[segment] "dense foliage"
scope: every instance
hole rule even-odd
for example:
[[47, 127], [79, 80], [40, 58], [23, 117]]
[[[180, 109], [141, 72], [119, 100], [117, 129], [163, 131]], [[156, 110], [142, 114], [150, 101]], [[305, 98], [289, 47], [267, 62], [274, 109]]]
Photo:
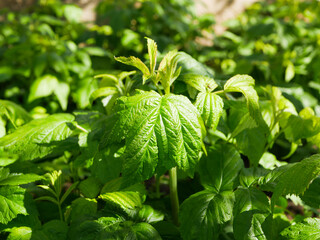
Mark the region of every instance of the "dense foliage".
[[[190, 0], [142, 1], [118, 1], [104, 0], [97, 8], [98, 18], [96, 24], [86, 25], [79, 22], [81, 11], [78, 7], [56, 1], [41, 1], [28, 11], [15, 13], [3, 10], [3, 18], [0, 24], [0, 81], [4, 87], [0, 89], [0, 216], [0, 238], [12, 240], [47, 239], [51, 240], [74, 239], [147, 239], [318, 239], [320, 230], [320, 160], [319, 61], [319, 2], [278, 0], [271, 4], [256, 3], [247, 12], [230, 22], [225, 33], [216, 37], [212, 31], [213, 19], [207, 16], [196, 17]], [[203, 37], [203, 30], [213, 34], [213, 47], [201, 46], [196, 40]], [[155, 18], [160, 20], [151, 25]]]

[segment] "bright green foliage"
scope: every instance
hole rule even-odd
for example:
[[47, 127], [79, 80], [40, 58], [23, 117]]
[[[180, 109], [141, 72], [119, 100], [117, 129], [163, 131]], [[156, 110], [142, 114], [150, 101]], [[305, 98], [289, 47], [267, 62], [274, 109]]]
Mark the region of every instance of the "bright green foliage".
[[14, 228], [10, 230], [10, 233], [7, 239], [10, 240], [30, 240], [32, 235], [32, 229], [28, 227], [17, 227], [19, 228]]
[[68, 124], [72, 123], [74, 119], [74, 116], [69, 114], [58, 114], [42, 119], [37, 119], [30, 122], [21, 127], [12, 133], [0, 139], [0, 150], [5, 151], [11, 154], [17, 154], [20, 160], [32, 160], [44, 157], [51, 154], [55, 154], [57, 152], [63, 152], [63, 150], [71, 146], [69, 145], [64, 146], [58, 143], [64, 141], [65, 141], [73, 132]]
[[320, 220], [316, 218], [306, 218], [303, 222], [299, 223], [297, 223], [287, 228], [281, 232], [282, 239], [299, 240], [318, 240], [320, 237]]
[[219, 193], [215, 193], [208, 190], [204, 190], [193, 195], [183, 202], [181, 206], [180, 216], [181, 226], [180, 228], [183, 239], [189, 240], [190, 239], [199, 239], [203, 240], [208, 239], [216, 239], [221, 229], [221, 225], [230, 220], [232, 216], [232, 212], [234, 197], [233, 191], [226, 191]]
[[6, 224], [13, 219], [19, 214], [28, 215], [25, 205], [25, 189], [18, 186], [17, 185], [30, 183], [39, 180], [43, 178], [35, 174], [12, 174], [8, 168], [0, 168], [0, 223]]
[[63, 110], [66, 110], [68, 102], [68, 98], [70, 90], [69, 86], [68, 84], [63, 82], [59, 82], [57, 78], [54, 76], [50, 75], [46, 75], [39, 78], [34, 82], [33, 83], [30, 88], [30, 93], [28, 98], [28, 102], [31, 102], [39, 98], [50, 96], [51, 94], [55, 94]]
[[42, 177], [35, 174], [10, 174], [4, 179], [3, 180], [1, 175], [0, 186], [7, 185], [18, 185], [25, 184], [31, 182], [32, 182], [43, 179], [42, 178]]
[[124, 175], [134, 181], [144, 180], [149, 178], [155, 173], [157, 166], [169, 169], [176, 166], [191, 175], [198, 160], [201, 148], [201, 129], [196, 109], [186, 97], [172, 94], [161, 96], [155, 92], [142, 92], [131, 97], [123, 97], [118, 100], [117, 107], [118, 120], [112, 130], [108, 138], [111, 141], [120, 141], [126, 135], [126, 149], [122, 156], [124, 163]]
[[[33, 119], [32, 118], [27, 111], [22, 108], [22, 107], [18, 105], [13, 102], [6, 100], [0, 100], [0, 116], [1, 118], [5, 117], [13, 126], [15, 128], [28, 122]], [[1, 137], [5, 135], [5, 131], [4, 133]]]
[[[218, 124], [223, 111], [223, 101], [221, 97], [214, 93], [208, 92], [204, 92], [200, 91], [200, 92], [197, 96], [197, 98], [195, 104], [196, 107], [200, 113], [202, 118], [203, 118], [205, 125], [212, 129], [213, 130], [215, 130]], [[212, 88], [212, 86], [208, 84], [208, 89]]]
[[150, 66], [150, 72], [151, 76], [155, 75], [155, 69], [157, 61], [157, 45], [153, 39], [147, 38], [147, 43], [149, 56]]
[[162, 221], [164, 218], [164, 214], [158, 211], [147, 205], [143, 205], [141, 209], [140, 209], [136, 218], [140, 220], [148, 223], [152, 223]]
[[2, 223], [6, 224], [11, 220], [17, 216], [18, 214], [22, 214], [26, 215], [27, 214], [26, 210], [24, 206], [24, 199], [25, 189], [22, 188], [17, 186], [5, 186], [0, 188], [0, 223]]
[[[21, 18], [14, 13], [4, 15], [11, 25], [0, 23], [0, 82], [6, 83], [0, 94], [9, 99], [21, 102], [26, 110], [10, 101], [0, 99], [0, 239], [19, 239], [71, 240], [128, 239], [194, 239], [249, 240], [305, 237], [318, 230], [318, 222], [306, 217], [318, 215], [320, 162], [319, 155], [320, 137], [317, 75], [312, 75], [312, 81], [306, 87], [298, 62], [294, 58], [302, 52], [288, 42], [280, 44], [293, 46], [291, 50], [278, 58], [268, 58], [278, 51], [270, 45], [274, 38], [256, 39], [246, 44], [236, 34], [225, 32], [220, 39], [225, 39], [211, 47], [199, 47], [196, 54], [189, 55], [176, 49], [193, 49], [190, 41], [195, 35], [180, 30], [172, 41], [185, 40], [180, 46], [163, 46], [163, 40], [157, 43], [150, 38], [138, 42], [143, 27], [152, 35], [145, 24], [146, 15], [136, 15], [134, 19], [127, 18], [133, 12], [148, 11], [157, 26], [161, 17], [173, 14], [156, 7], [168, 6], [166, 2], [174, 5], [179, 1], [123, 1], [103, 1], [100, 6], [112, 6], [106, 11], [114, 17], [107, 20], [109, 26], [91, 24], [80, 37], [77, 27], [78, 8], [70, 5], [53, 8], [53, 0], [46, 3], [51, 10], [44, 6], [44, 13], [51, 12], [58, 16], [53, 18], [42, 14]], [[98, 44], [109, 49], [115, 48], [111, 40], [115, 35], [121, 47], [111, 54], [130, 56], [124, 49], [140, 53], [139, 57], [120, 57], [115, 59], [128, 65], [124, 66], [110, 59], [104, 59], [108, 54], [94, 45]], [[267, 20], [262, 25], [270, 31], [289, 22], [284, 18], [284, 23]], [[277, 81], [277, 87], [258, 84], [266, 81], [269, 67], [272, 81]], [[113, 66], [129, 69], [134, 66], [143, 74], [116, 70]], [[282, 75], [271, 70], [270, 63], [286, 69]], [[50, 114], [65, 110], [72, 112], [75, 106], [88, 109], [66, 114]], [[21, 22], [26, 32], [23, 43], [19, 37]], [[242, 19], [241, 33], [246, 27], [246, 20], [255, 22], [251, 17]], [[222, 55], [210, 60], [217, 45]], [[257, 85], [252, 77], [244, 74], [249, 71], [256, 74]], [[262, 29], [248, 30], [248, 34], [258, 34]], [[287, 85], [280, 80], [295, 82], [299, 77], [299, 83]], [[311, 72], [315, 73], [319, 65], [316, 61]], [[158, 53], [164, 48], [172, 50], [164, 54]], [[309, 59], [318, 60], [316, 51]], [[119, 26], [129, 21], [132, 27]], [[38, 188], [32, 182], [42, 180]], [[296, 16], [311, 17], [304, 12]], [[146, 42], [148, 53], [144, 55], [146, 48], [141, 45]], [[255, 62], [253, 67], [242, 62]], [[231, 41], [236, 48], [229, 50]], [[279, 8], [279, 15], [283, 14], [284, 8]], [[233, 71], [242, 74], [232, 77]], [[68, 22], [58, 20], [61, 15]], [[259, 52], [258, 56], [252, 55], [255, 50]], [[192, 57], [200, 57], [201, 63]], [[295, 204], [301, 205], [296, 212]], [[301, 1], [294, 1], [298, 7]], [[238, 53], [242, 56], [238, 63]], [[34, 61], [24, 61], [33, 57]]]
[[111, 193], [105, 193], [101, 195], [100, 194], [100, 198], [107, 202], [107, 204], [109, 204], [121, 209], [122, 210], [127, 214], [132, 217], [135, 213], [135, 211], [142, 207], [142, 203], [141, 198], [139, 193], [135, 192], [113, 192]]
[[313, 110], [310, 108], [304, 108], [299, 114], [299, 116], [293, 115], [283, 121], [279, 123], [285, 128], [284, 131], [286, 137], [289, 141], [293, 142], [297, 142], [301, 139], [303, 138], [305, 139], [310, 138], [320, 133], [320, 118], [315, 116]]
[[285, 170], [279, 177], [272, 199], [273, 205], [278, 197], [282, 195], [293, 194], [299, 195], [304, 193], [310, 184], [312, 180], [316, 178], [320, 173], [320, 155], [316, 154], [295, 164], [291, 164], [293, 165]]
[[115, 57], [115, 61], [116, 60], [124, 64], [136, 67], [138, 69], [142, 72], [143, 76], [143, 83], [151, 76], [148, 67], [138, 58], [132, 56], [130, 57]]
[[218, 87], [217, 83], [212, 78], [201, 75], [189, 74], [184, 74], [182, 78], [183, 80], [187, 85], [192, 87], [201, 92], [206, 92], [210, 93], [211, 92]]
[[259, 109], [258, 96], [255, 90], [254, 91], [254, 86], [255, 82], [253, 78], [247, 75], [236, 75], [228, 80], [225, 84], [224, 87], [224, 91], [227, 92], [241, 92], [244, 96], [246, 99], [248, 107], [250, 114], [255, 120], [259, 120]]

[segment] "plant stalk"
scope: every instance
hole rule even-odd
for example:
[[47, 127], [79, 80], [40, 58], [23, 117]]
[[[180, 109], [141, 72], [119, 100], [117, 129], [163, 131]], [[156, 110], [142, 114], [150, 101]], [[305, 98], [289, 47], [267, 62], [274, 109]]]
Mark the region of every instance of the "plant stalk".
[[179, 217], [179, 203], [177, 187], [177, 171], [176, 167], [169, 169], [169, 177], [170, 195], [172, 212], [173, 222], [177, 227], [179, 224], [178, 215]]
[[61, 206], [60, 202], [58, 205], [60, 220], [63, 221], [64, 221], [61, 207]]

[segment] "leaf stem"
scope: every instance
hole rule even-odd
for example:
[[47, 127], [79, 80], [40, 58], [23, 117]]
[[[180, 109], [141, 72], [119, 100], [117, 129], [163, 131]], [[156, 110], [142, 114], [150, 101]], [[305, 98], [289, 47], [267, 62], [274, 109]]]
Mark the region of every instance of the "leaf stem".
[[169, 176], [170, 194], [172, 213], [173, 221], [176, 226], [180, 225], [179, 224], [178, 218], [179, 214], [179, 203], [177, 187], [177, 171], [176, 167], [169, 169]]
[[60, 201], [58, 205], [58, 206], [60, 218], [61, 221], [64, 221], [62, 213]]
[[87, 130], [77, 124], [75, 124], [76, 128], [77, 128], [83, 132], [88, 133], [89, 133]]

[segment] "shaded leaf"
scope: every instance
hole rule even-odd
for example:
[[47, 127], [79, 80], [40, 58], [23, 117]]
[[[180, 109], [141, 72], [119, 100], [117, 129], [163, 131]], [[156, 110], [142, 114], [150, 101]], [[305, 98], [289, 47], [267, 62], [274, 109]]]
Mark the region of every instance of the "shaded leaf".
[[229, 145], [216, 145], [215, 147], [208, 150], [208, 156], [203, 157], [200, 161], [199, 166], [199, 170], [201, 182], [206, 188], [213, 189], [218, 193], [222, 191], [233, 190], [234, 181], [243, 165], [243, 162], [239, 154], [233, 146], [228, 144]]
[[182, 203], [179, 217], [181, 224], [180, 229], [183, 239], [187, 240], [192, 239], [206, 240], [209, 239], [217, 239], [220, 231], [223, 224], [231, 219], [232, 215], [232, 211], [234, 199], [234, 194], [230, 191], [221, 192], [220, 195], [207, 190], [205, 190], [192, 195]]

